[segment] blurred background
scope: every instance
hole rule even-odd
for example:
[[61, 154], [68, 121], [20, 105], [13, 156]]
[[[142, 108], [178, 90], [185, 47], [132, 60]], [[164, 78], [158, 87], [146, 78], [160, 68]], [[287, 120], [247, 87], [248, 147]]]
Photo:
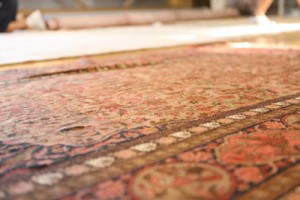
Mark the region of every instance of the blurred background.
[[[257, 0], [20, 0], [20, 9], [26, 12], [30, 12], [38, 8], [44, 11], [56, 12], [63, 11], [82, 11], [109, 10], [132, 9], [150, 9], [173, 8], [209, 8], [214, 10], [219, 9], [223, 9], [226, 7], [231, 7], [239, 9], [239, 10], [242, 15], [250, 15], [252, 12]], [[300, 13], [297, 6], [295, 0], [274, 0], [273, 4], [270, 9], [268, 14], [270, 14], [288, 17], [296, 17], [300, 16]]]

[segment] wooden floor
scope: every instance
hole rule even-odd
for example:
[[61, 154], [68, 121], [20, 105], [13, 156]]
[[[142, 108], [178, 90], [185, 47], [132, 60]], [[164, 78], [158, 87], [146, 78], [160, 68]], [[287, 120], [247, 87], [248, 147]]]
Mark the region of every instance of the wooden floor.
[[285, 47], [296, 48], [300, 48], [300, 36], [299, 38], [300, 32], [291, 32], [293, 33], [277, 34], [279, 35], [267, 36], [255, 37], [244, 40], [239, 40], [242, 41], [246, 41], [255, 44], [263, 44], [267, 46], [269, 45], [269, 46], [271, 45], [275, 47]]

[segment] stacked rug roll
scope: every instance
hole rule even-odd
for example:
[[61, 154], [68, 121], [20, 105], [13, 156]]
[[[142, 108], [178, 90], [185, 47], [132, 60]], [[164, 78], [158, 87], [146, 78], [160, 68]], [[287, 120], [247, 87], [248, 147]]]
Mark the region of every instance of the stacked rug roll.
[[153, 11], [141, 12], [139, 11], [131, 12], [109, 13], [96, 15], [90, 15], [70, 16], [58, 17], [50, 19], [48, 24], [50, 29], [78, 29], [96, 27], [110, 27], [115, 26], [134, 25], [138, 25], [151, 24], [156, 22], [169, 23], [179, 21], [209, 19], [219, 18], [234, 17], [238, 17], [238, 11], [233, 9], [228, 9], [220, 11], [213, 11], [206, 9], [188, 9], [183, 10], [169, 10]]

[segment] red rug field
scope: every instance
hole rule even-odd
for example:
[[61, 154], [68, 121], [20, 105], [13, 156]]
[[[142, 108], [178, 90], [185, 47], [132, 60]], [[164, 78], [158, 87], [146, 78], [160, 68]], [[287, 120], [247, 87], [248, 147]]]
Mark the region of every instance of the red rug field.
[[67, 200], [78, 199], [102, 199], [109, 200], [126, 199], [184, 200], [199, 199], [300, 199], [300, 51], [294, 50], [248, 49], [231, 49], [225, 45], [206, 47], [192, 46], [173, 49], [115, 55], [101, 59], [84, 58], [73, 64], [26, 69], [1, 71], [0, 78], [0, 199], [62, 199]]

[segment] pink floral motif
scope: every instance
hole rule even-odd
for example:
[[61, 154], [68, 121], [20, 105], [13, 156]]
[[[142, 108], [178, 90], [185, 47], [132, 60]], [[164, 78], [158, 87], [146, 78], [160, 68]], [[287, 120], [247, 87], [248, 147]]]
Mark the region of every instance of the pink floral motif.
[[229, 124], [235, 121], [233, 119], [223, 118], [217, 121], [224, 124]]
[[199, 127], [194, 127], [189, 129], [189, 131], [197, 133], [201, 133], [206, 131], [209, 129], [205, 127], [197, 126]]
[[282, 129], [286, 127], [282, 124], [283, 123], [270, 121], [263, 124], [264, 125], [269, 129]]
[[257, 183], [261, 181], [264, 177], [261, 173], [259, 169], [259, 168], [251, 166], [247, 167], [244, 167], [236, 169], [235, 172], [236, 175], [239, 179], [244, 181], [247, 182]]
[[70, 176], [78, 176], [85, 173], [89, 171], [88, 167], [83, 165], [75, 165], [68, 167], [65, 169], [65, 173]]
[[176, 139], [172, 137], [163, 137], [157, 140], [159, 141], [156, 141], [160, 144], [165, 145], [171, 144], [177, 141], [176, 140]]
[[145, 134], [143, 135], [148, 135], [154, 133], [158, 131], [158, 129], [154, 127], [145, 127], [138, 129], [140, 133]]
[[13, 194], [25, 194], [34, 190], [34, 187], [32, 183], [26, 182], [19, 182], [19, 183], [12, 185], [9, 186], [9, 191]]
[[108, 181], [108, 182], [103, 183], [99, 185], [98, 186], [95, 192], [96, 197], [99, 198], [107, 200], [111, 199], [111, 200], [120, 198], [123, 194], [125, 189], [123, 184], [119, 182], [112, 181]]
[[187, 152], [179, 155], [179, 159], [180, 159], [187, 162], [198, 162], [205, 161], [212, 158], [212, 154], [209, 152], [203, 152], [199, 151], [201, 152]]
[[116, 153], [116, 156], [123, 159], [128, 159], [133, 157], [137, 155], [137, 153], [135, 151], [128, 149], [124, 150], [123, 150]]
[[219, 160], [223, 163], [239, 164], [250, 163], [263, 163], [273, 161], [284, 158], [293, 157], [300, 157], [299, 153], [300, 139], [300, 132], [291, 130], [263, 130], [249, 134], [235, 134], [230, 136], [226, 138], [226, 142], [217, 148], [217, 152]]
[[254, 116], [258, 114], [255, 112], [250, 111], [246, 111], [245, 113], [244, 111], [244, 114], [250, 116]]
[[172, 164], [169, 164], [151, 167], [140, 171], [133, 180], [131, 187], [134, 196], [138, 199], [213, 199], [229, 199], [234, 186], [234, 182], [226, 171], [224, 171], [212, 165], [192, 163], [182, 164], [184, 163], [176, 163]]

